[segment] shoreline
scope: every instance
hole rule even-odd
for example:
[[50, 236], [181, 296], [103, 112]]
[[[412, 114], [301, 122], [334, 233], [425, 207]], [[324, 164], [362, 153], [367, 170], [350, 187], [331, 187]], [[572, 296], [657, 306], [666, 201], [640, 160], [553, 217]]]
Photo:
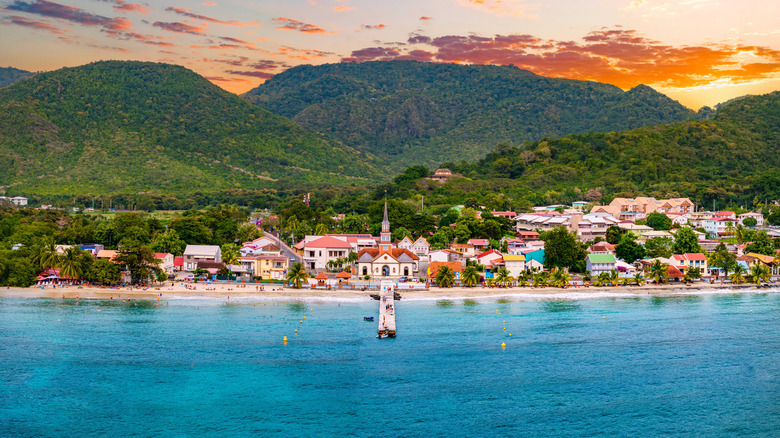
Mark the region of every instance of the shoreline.
[[[0, 298], [75, 299], [105, 300], [120, 299], [159, 301], [172, 301], [198, 299], [242, 302], [251, 301], [272, 301], [277, 302], [306, 300], [311, 301], [351, 302], [372, 301], [371, 295], [374, 291], [292, 289], [279, 287], [261, 291], [250, 287], [238, 288], [232, 285], [211, 285], [193, 289], [179, 285], [145, 289], [84, 287], [68, 286], [41, 289], [40, 287], [0, 289]], [[623, 298], [649, 296], [668, 296], [718, 294], [780, 293], [780, 284], [774, 283], [766, 285], [743, 284], [739, 285], [702, 283], [687, 286], [678, 284], [608, 287], [535, 288], [531, 287], [495, 288], [479, 287], [431, 288], [427, 291], [399, 290], [403, 301], [515, 299], [525, 301], [552, 301], [609, 298]]]

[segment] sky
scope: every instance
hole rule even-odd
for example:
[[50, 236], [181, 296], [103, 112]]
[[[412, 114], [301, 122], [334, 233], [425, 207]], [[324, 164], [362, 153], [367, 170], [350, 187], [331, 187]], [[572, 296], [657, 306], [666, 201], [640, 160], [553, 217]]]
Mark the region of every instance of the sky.
[[46, 71], [109, 59], [155, 61], [183, 65], [233, 93], [243, 93], [295, 65], [402, 59], [449, 63], [513, 65], [544, 76], [597, 81], [612, 84], [626, 90], [640, 84], [648, 85], [695, 110], [747, 94], [762, 94], [780, 89], [780, 3], [776, 0], [689, 0], [673, 1], [639, 0], [404, 0], [382, 1], [367, 0], [195, 1], [171, 0], [0, 0], [0, 65], [35, 71]]

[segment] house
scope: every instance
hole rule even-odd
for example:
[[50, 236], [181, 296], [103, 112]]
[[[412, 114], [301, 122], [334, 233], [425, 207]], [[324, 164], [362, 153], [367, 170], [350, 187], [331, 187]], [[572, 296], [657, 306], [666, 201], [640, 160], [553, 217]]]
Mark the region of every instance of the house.
[[735, 212], [731, 211], [719, 211], [714, 213], [713, 217], [724, 218], [729, 219], [736, 222], [737, 218]]
[[599, 242], [589, 247], [588, 252], [591, 254], [610, 254], [614, 256], [615, 254], [616, 245], [609, 244], [608, 242]]
[[28, 205], [28, 199], [24, 197], [18, 196], [10, 198], [10, 201], [15, 205], [20, 206], [24, 206]]
[[609, 273], [614, 269], [616, 269], [616, 260], [614, 255], [610, 254], [588, 254], [586, 258], [586, 269], [591, 272], [591, 276], [597, 276], [603, 272]]
[[683, 226], [687, 226], [691, 215], [686, 213], [664, 213], [671, 221], [672, 225]]
[[513, 211], [491, 211], [491, 214], [496, 217], [502, 217], [510, 220], [514, 220], [514, 219], [517, 215], [517, 213]]
[[456, 262], [461, 263], [464, 255], [459, 252], [447, 249], [438, 250], [430, 251], [428, 255], [428, 260], [430, 263], [437, 262], [443, 263], [448, 262]]
[[412, 252], [417, 255], [421, 262], [428, 262], [428, 254], [430, 250], [430, 246], [427, 240], [423, 237], [419, 237], [413, 244], [412, 248]]
[[219, 263], [221, 262], [221, 250], [219, 246], [213, 245], [187, 245], [183, 254], [183, 267], [185, 271], [191, 272], [198, 268], [198, 264], [200, 261]]
[[477, 254], [476, 250], [472, 244], [454, 243], [450, 245], [450, 249], [459, 253], [463, 256], [469, 258]]
[[470, 239], [466, 242], [473, 246], [476, 252], [479, 252], [484, 251], [489, 248], [490, 244], [489, 240], [487, 239]]
[[525, 240], [520, 238], [515, 238], [511, 239], [506, 239], [507, 249], [507, 253], [513, 255], [521, 254], [523, 249], [530, 247], [531, 245], [527, 244]]
[[430, 281], [434, 281], [439, 270], [442, 266], [446, 266], [453, 271], [455, 280], [460, 280], [462, 272], [464, 268], [460, 262], [431, 262], [427, 268], [427, 277]]
[[304, 245], [302, 258], [306, 269], [317, 270], [326, 269], [328, 261], [333, 261], [346, 258], [352, 250], [352, 245], [343, 240], [328, 236], [323, 236]]
[[210, 276], [216, 276], [219, 272], [225, 265], [224, 263], [212, 261], [202, 260], [196, 261], [196, 266], [195, 270], [199, 269], [207, 271]]
[[684, 254], [677, 254], [671, 256], [672, 265], [678, 268], [681, 272], [686, 273], [691, 268], [699, 268], [702, 276], [708, 276], [709, 274], [707, 263], [707, 259], [705, 255], [700, 253], [688, 253]]
[[104, 245], [100, 244], [81, 244], [75, 245], [83, 250], [88, 252], [94, 256], [96, 256], [99, 252], [100, 251], [105, 249]]
[[744, 225], [744, 220], [748, 218], [752, 218], [756, 220], [756, 226], [761, 227], [764, 225], [764, 219], [763, 214], [759, 213], [750, 212], [742, 214], [738, 215], [738, 220], [740, 224]]
[[289, 261], [288, 257], [278, 256], [262, 255], [256, 257], [254, 276], [257, 279], [268, 281], [281, 281], [285, 280], [287, 271], [289, 267]]
[[107, 259], [111, 261], [115, 258], [117, 254], [117, 250], [108, 250], [102, 249], [104, 250], [99, 250], [97, 254], [94, 256], [98, 259]]
[[704, 227], [707, 234], [714, 237], [718, 237], [723, 236], [729, 234], [726, 230], [734, 226], [736, 219], [732, 219], [727, 217], [713, 217], [704, 221]]
[[167, 253], [155, 253], [154, 258], [160, 260], [160, 263], [158, 265], [160, 269], [169, 274], [174, 271], [174, 258], [173, 254]]
[[375, 237], [369, 234], [325, 234], [323, 235], [306, 235], [303, 240], [292, 247], [301, 255], [303, 255], [303, 249], [308, 244], [323, 237], [329, 237], [347, 242], [351, 247], [351, 251], [356, 253], [365, 248], [378, 247], [379, 242]]
[[618, 197], [613, 199], [608, 206], [594, 206], [590, 213], [602, 212], [607, 213], [621, 220], [629, 220], [634, 221], [645, 218], [652, 212], [667, 213], [693, 213], [694, 205], [689, 198], [675, 198], [658, 200], [654, 198], [645, 197], [629, 198], [622, 198]]
[[418, 269], [419, 258], [409, 250], [398, 248], [391, 248], [386, 250], [382, 250], [378, 248], [367, 248], [362, 250], [358, 253], [357, 268], [357, 274], [362, 277], [369, 275], [374, 278], [384, 277], [389, 278], [411, 277]]
[[243, 243], [240, 252], [241, 256], [250, 256], [262, 254], [269, 254], [282, 255], [276, 241], [268, 237], [263, 236], [250, 242]]
[[411, 251], [413, 251], [414, 243], [408, 236], [404, 236], [404, 238], [395, 244], [397, 248], [405, 249]]
[[574, 201], [572, 204], [572, 209], [575, 209], [583, 212], [589, 203], [586, 201]]
[[426, 179], [433, 181], [437, 181], [443, 183], [445, 183], [449, 178], [453, 177], [452, 172], [448, 169], [444, 168], [437, 169], [432, 176]]
[[508, 254], [503, 257], [505, 267], [512, 277], [516, 278], [526, 269], [526, 260], [525, 255], [521, 254], [517, 255]]
[[752, 257], [765, 266], [769, 267], [771, 275], [778, 275], [778, 263], [776, 258], [774, 257], [756, 253], [747, 253], [746, 256], [748, 257]]
[[486, 269], [492, 269], [492, 268], [496, 261], [503, 259], [503, 255], [496, 250], [490, 250], [476, 256], [476, 260], [480, 265], [484, 265]]
[[180, 257], [174, 257], [174, 270], [177, 272], [181, 272], [183, 269], [184, 261], [184, 257], [182, 256], [178, 256]]
[[576, 230], [578, 236], [581, 241], [589, 241], [593, 240], [597, 237], [606, 237], [606, 233], [609, 227], [617, 225], [620, 221], [614, 217], [603, 213], [592, 213], [581, 216], [577, 215], [572, 217], [572, 229]]

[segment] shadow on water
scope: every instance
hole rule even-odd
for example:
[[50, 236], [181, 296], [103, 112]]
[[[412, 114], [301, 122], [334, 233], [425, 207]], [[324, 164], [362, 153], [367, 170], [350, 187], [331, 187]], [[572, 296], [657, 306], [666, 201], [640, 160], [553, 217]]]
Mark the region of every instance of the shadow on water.
[[507, 304], [513, 302], [509, 299], [505, 298], [500, 298], [495, 301], [499, 304]]
[[572, 301], [548, 301], [543, 303], [542, 304], [542, 311], [550, 313], [569, 312], [573, 311], [577, 311], [581, 309], [581, 305], [579, 303]]
[[287, 305], [290, 312], [296, 313], [302, 313], [306, 311], [307, 310], [307, 306], [305, 302], [300, 300], [294, 302]]
[[440, 307], [449, 307], [454, 306], [454, 302], [449, 300], [439, 300], [435, 303]]
[[463, 305], [469, 307], [473, 307], [478, 305], [479, 304], [478, 301], [471, 299], [464, 299], [463, 301]]

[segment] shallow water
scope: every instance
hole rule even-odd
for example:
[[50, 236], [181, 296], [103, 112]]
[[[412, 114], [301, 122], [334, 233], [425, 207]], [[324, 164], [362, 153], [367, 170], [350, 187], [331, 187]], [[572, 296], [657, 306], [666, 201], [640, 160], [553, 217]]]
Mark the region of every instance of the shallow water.
[[668, 297], [634, 297], [567, 301], [427, 300], [398, 303], [398, 338], [376, 340], [376, 324], [361, 320], [377, 313], [377, 302], [338, 303], [317, 301], [292, 303], [228, 304], [220, 300], [174, 300], [165, 308], [145, 302], [132, 307], [116, 301], [0, 299], [0, 436], [488, 436], [778, 436], [780, 425], [780, 294], [721, 294]]

